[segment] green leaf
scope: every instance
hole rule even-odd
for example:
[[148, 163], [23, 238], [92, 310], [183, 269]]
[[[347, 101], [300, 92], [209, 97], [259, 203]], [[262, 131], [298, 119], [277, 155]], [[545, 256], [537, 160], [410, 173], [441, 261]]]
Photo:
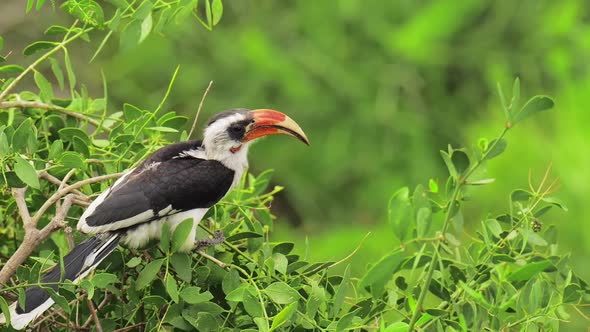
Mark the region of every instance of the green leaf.
[[89, 144], [90, 140], [86, 132], [78, 128], [68, 127], [66, 128], [60, 129], [58, 132], [60, 136], [61, 139], [65, 141], [73, 141], [75, 136], [79, 138], [87, 144]]
[[277, 244], [272, 248], [273, 253], [281, 253], [284, 255], [288, 255], [293, 249], [295, 245], [293, 242], [282, 242]]
[[501, 154], [506, 150], [507, 146], [507, 141], [503, 139], [499, 140], [495, 139], [493, 140], [492, 140], [488, 146], [490, 148], [491, 146], [491, 149], [485, 152], [485, 155], [484, 160], [489, 160], [494, 158]]
[[124, 51], [128, 50], [134, 47], [139, 44], [142, 33], [142, 21], [140, 20], [133, 19], [126, 25], [121, 33], [120, 42], [120, 48]]
[[58, 306], [68, 313], [70, 312], [70, 308], [68, 302], [65, 297], [57, 293], [53, 288], [46, 287], [42, 288], [46, 291]]
[[165, 285], [167, 293], [169, 294], [171, 299], [176, 303], [179, 303], [179, 294], [177, 285], [175, 280], [170, 274], [166, 274], [166, 281]]
[[512, 282], [513, 281], [525, 281], [530, 279], [537, 274], [541, 272], [552, 265], [551, 261], [545, 260], [534, 262], [528, 263], [524, 266], [517, 270], [507, 276], [507, 280]]
[[550, 204], [558, 207], [564, 211], [567, 212], [568, 210], [567, 206], [559, 199], [555, 197], [547, 196], [548, 197], [543, 197], [542, 200], [543, 201]]
[[500, 238], [500, 236], [503, 231], [502, 227], [496, 219], [488, 219], [486, 222], [486, 226], [495, 237]]
[[260, 238], [264, 235], [258, 233], [252, 232], [247, 232], [249, 231], [245, 232], [242, 232], [231, 236], [226, 239], [229, 242], [233, 242], [244, 239], [251, 238]]
[[63, 147], [63, 141], [59, 139], [53, 142], [50, 147], [49, 154], [48, 156], [49, 160], [55, 160], [59, 158], [63, 152], [64, 148]]
[[3, 37], [0, 36], [0, 52], [3, 48], [3, 46], [4, 42]]
[[426, 207], [421, 207], [418, 211], [416, 219], [416, 223], [417, 235], [419, 237], [423, 237], [428, 233], [430, 226], [432, 222], [432, 213], [430, 208]]
[[520, 122], [530, 116], [539, 112], [549, 110], [554, 107], [554, 103], [553, 99], [547, 96], [534, 96], [526, 103], [518, 113], [514, 115], [513, 120], [513, 124]]
[[153, 126], [155, 127], [149, 127], [145, 129], [161, 132], [170, 133], [177, 133], [178, 131], [178, 130], [173, 128], [160, 126]]
[[258, 295], [254, 295], [255, 291], [252, 286], [248, 286], [242, 295], [243, 297], [243, 304], [246, 311], [250, 316], [255, 317], [262, 317], [263, 315], [262, 305], [261, 304]]
[[389, 202], [388, 215], [389, 224], [393, 226], [393, 231], [400, 241], [403, 241], [407, 236], [411, 228], [412, 222], [412, 214], [413, 212], [409, 197], [409, 187], [403, 187], [403, 188], [394, 193]]
[[11, 149], [9, 145], [8, 139], [4, 131], [0, 131], [0, 158], [1, 158], [11, 153]]
[[177, 226], [172, 235], [172, 241], [171, 252], [177, 252], [185, 243], [190, 234], [193, 227], [194, 221], [193, 223], [193, 218], [189, 218], [184, 220]]
[[392, 277], [395, 272], [399, 269], [400, 265], [406, 256], [405, 252], [398, 250], [383, 257], [369, 269], [359, 282], [359, 288], [371, 287], [371, 292], [374, 298], [380, 297], [384, 290], [385, 285]]
[[213, 26], [213, 22], [211, 6], [211, 0], [206, 0], [205, 6], [206, 12], [206, 16], [208, 27], [206, 28], [211, 29]]
[[265, 289], [264, 291], [269, 298], [274, 302], [278, 304], [289, 304], [293, 302], [298, 300], [300, 296], [298, 292], [287, 284], [283, 282], [274, 282]]
[[451, 177], [456, 178], [457, 176], [457, 171], [452, 161], [451, 156], [449, 153], [443, 150], [440, 151], [440, 152], [443, 160]]
[[140, 290], [151, 284], [156, 277], [161, 268], [164, 261], [163, 259], [157, 259], [147, 264], [138, 275], [135, 286], [136, 290]]
[[222, 289], [225, 295], [229, 294], [233, 291], [238, 288], [242, 285], [240, 279], [239, 273], [235, 269], [231, 269], [233, 270], [228, 271], [224, 277], [222, 281]]
[[120, 281], [119, 277], [114, 274], [108, 273], [97, 273], [92, 279], [92, 283], [98, 288], [105, 288], [109, 285], [111, 284], [120, 282]]
[[212, 299], [213, 295], [208, 291], [200, 293], [200, 287], [190, 286], [185, 288], [180, 291], [180, 297], [186, 302], [190, 304], [195, 304], [208, 301]]
[[334, 296], [333, 305], [330, 314], [331, 317], [337, 317], [344, 302], [346, 295], [348, 291], [350, 279], [350, 265], [347, 266], [343, 275], [343, 278]]
[[578, 303], [583, 293], [581, 288], [579, 285], [575, 284], [570, 284], [565, 287], [565, 288], [563, 292], [563, 303]]
[[62, 92], [63, 91], [65, 87], [65, 81], [64, 74], [58, 62], [53, 58], [49, 58], [49, 59], [51, 63], [51, 69], [58, 83], [59, 88]]
[[69, 28], [63, 26], [57, 25], [52, 25], [44, 31], [44, 34], [49, 35], [64, 35], [69, 32]]
[[76, 77], [74, 73], [72, 64], [71, 63], [70, 58], [67, 52], [64, 52], [64, 62], [69, 83], [71, 91], [75, 88], [76, 84]]
[[67, 168], [74, 168], [78, 169], [83, 170], [85, 169], [85, 165], [84, 160], [78, 153], [69, 151], [65, 151], [67, 152], [62, 153], [58, 161], [62, 165]]
[[460, 150], [454, 150], [451, 156], [451, 160], [458, 174], [462, 174], [469, 168], [470, 162], [469, 158], [466, 153]]
[[341, 318], [339, 320], [336, 326], [336, 332], [344, 331], [348, 329], [352, 323], [352, 322], [354, 318], [361, 309], [362, 308], [357, 308], [357, 309], [348, 313]]
[[271, 328], [270, 326], [270, 331], [272, 331], [282, 326], [290, 320], [293, 315], [296, 311], [297, 310], [298, 302], [296, 301], [287, 306], [283, 309], [273, 318]]
[[0, 297], [0, 313], [1, 311], [4, 315], [5, 320], [8, 322], [12, 321], [11, 320], [10, 310], [8, 305], [6, 301], [3, 297]]
[[152, 29], [153, 21], [151, 13], [142, 21], [141, 26], [141, 32], [139, 40], [138, 44], [144, 41], [150, 33]]
[[403, 322], [396, 322], [392, 324], [387, 326], [382, 332], [407, 332], [409, 328], [409, 326], [407, 323]]
[[32, 10], [35, 0], [27, 0], [26, 9], [26, 13], [28, 13]]
[[253, 319], [253, 320], [257, 326], [259, 332], [267, 332], [269, 331], [269, 327], [268, 322], [267, 320], [261, 317], [257, 317]]
[[41, 9], [46, 0], [37, 0], [36, 9], [38, 12]]
[[44, 102], [50, 102], [50, 101], [53, 97], [53, 90], [52, 86], [49, 82], [39, 71], [35, 71], [34, 75], [34, 79], [38, 88], [39, 88], [40, 92], [39, 97], [40, 95], [40, 99]]
[[8, 65], [0, 66], [0, 73], [6, 73], [11, 74], [20, 73], [24, 71], [24, 69], [22, 66], [11, 64], [12, 65]]
[[36, 41], [29, 45], [24, 48], [23, 53], [25, 56], [29, 56], [39, 51], [41, 51], [47, 49], [51, 49], [57, 46], [59, 44], [55, 42], [43, 41]]
[[213, 0], [211, 7], [212, 14], [213, 18], [213, 26], [217, 25], [219, 22], [222, 16], [223, 12], [223, 5], [221, 0]]
[[15, 172], [19, 179], [23, 181], [26, 184], [34, 188], [39, 189], [40, 185], [38, 177], [34, 167], [28, 162], [18, 155], [14, 158], [16, 162], [14, 168]]
[[531, 197], [533, 197], [533, 194], [527, 191], [519, 189], [515, 189], [511, 194], [511, 200], [514, 201], [526, 201]]
[[462, 281], [460, 281], [459, 285], [461, 286], [468, 296], [472, 298], [475, 302], [480, 304], [486, 308], [487, 308], [491, 305], [489, 303], [482, 294], [482, 293], [472, 289], [467, 284]]
[[142, 261], [140, 257], [132, 257], [126, 264], [126, 266], [130, 268], [133, 268], [139, 265]]
[[127, 121], [132, 121], [140, 117], [144, 114], [144, 111], [133, 105], [126, 103], [125, 103], [123, 107], [123, 112], [124, 116]]
[[505, 97], [502, 91], [501, 85], [498, 82], [497, 85], [497, 89], [498, 95], [500, 99], [501, 105], [502, 106], [505, 117], [505, 118], [508, 122], [511, 118], [510, 111]]
[[188, 254], [184, 253], [174, 253], [170, 258], [170, 262], [172, 266], [177, 274], [179, 278], [186, 282], [190, 282], [192, 279], [192, 265], [191, 260]]
[[150, 15], [152, 11], [153, 5], [151, 1], [143, 1], [140, 6], [136, 9], [132, 16], [132, 18], [139, 20], [143, 20], [148, 16]]
[[18, 151], [23, 151], [30, 150], [27, 152], [34, 152], [37, 146], [37, 142], [36, 131], [33, 124], [33, 120], [30, 118], [25, 119], [14, 132], [12, 136], [12, 146], [13, 150]]
[[433, 193], [438, 193], [439, 191], [439, 187], [437, 183], [434, 179], [430, 179], [429, 182], [429, 190]]

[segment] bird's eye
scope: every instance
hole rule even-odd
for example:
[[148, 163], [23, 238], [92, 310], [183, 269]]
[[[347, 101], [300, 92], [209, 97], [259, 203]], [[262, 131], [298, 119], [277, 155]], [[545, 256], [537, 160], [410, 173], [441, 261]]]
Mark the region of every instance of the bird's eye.
[[243, 126], [237, 125], [233, 125], [228, 128], [229, 134], [231, 138], [237, 140], [241, 140], [243, 136], [245, 133], [245, 127]]

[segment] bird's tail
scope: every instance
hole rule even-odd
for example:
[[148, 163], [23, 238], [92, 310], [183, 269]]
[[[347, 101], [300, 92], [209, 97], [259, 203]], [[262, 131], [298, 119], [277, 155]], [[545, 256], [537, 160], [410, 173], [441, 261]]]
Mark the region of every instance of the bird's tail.
[[[116, 248], [121, 236], [119, 233], [106, 233], [97, 235], [82, 242], [63, 258], [63, 269], [58, 264], [42, 276], [40, 283], [44, 284], [58, 292], [58, 283], [65, 280], [69, 280], [76, 283], [87, 275], [99, 265], [101, 261], [105, 258]], [[39, 316], [45, 311], [51, 307], [54, 301], [46, 291], [37, 286], [26, 288], [25, 297], [25, 303], [14, 302], [9, 308], [10, 312], [10, 320], [12, 327], [19, 330], [25, 327], [33, 320]], [[6, 322], [4, 315], [0, 313], [0, 324]]]

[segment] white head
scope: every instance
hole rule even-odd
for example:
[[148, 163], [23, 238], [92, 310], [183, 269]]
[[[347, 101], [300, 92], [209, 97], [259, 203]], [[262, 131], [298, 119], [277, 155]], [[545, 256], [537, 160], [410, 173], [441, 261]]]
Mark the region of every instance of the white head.
[[216, 114], [209, 122], [204, 132], [203, 144], [207, 158], [217, 160], [225, 164], [226, 166], [235, 170], [247, 168], [247, 153], [250, 143], [254, 140], [264, 136], [276, 134], [285, 134], [294, 137], [303, 142], [309, 145], [309, 141], [302, 130], [297, 123], [284, 114], [275, 110], [263, 109], [254, 110], [242, 109], [233, 109]]

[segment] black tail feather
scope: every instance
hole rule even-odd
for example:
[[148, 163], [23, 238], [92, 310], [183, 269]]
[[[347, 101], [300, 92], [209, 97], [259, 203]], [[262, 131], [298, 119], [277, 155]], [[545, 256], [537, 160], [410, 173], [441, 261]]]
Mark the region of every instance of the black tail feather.
[[[83, 276], [93, 269], [117, 247], [120, 239], [120, 235], [115, 233], [106, 233], [95, 236], [84, 241], [72, 249], [63, 259], [63, 274], [59, 264], [54, 267], [48, 272], [41, 277], [41, 283], [53, 283], [46, 286], [52, 288], [57, 292], [58, 288], [57, 283], [67, 280], [74, 281], [81, 276]], [[17, 305], [16, 310], [17, 315], [31, 312], [49, 299], [50, 294], [38, 286], [28, 287], [25, 293], [25, 304], [23, 309], [21, 302]], [[94, 254], [94, 258], [87, 262], [87, 259]]]

